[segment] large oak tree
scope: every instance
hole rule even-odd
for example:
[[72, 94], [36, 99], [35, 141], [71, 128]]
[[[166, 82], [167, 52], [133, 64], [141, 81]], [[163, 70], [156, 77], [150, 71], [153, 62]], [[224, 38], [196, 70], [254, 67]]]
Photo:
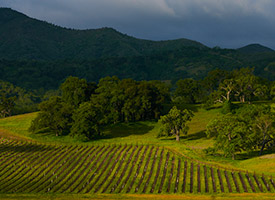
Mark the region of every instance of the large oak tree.
[[177, 109], [178, 108], [174, 106], [169, 112], [168, 114], [160, 117], [159, 123], [161, 127], [160, 129], [159, 136], [170, 136], [172, 135], [176, 137], [176, 141], [179, 141], [180, 139], [180, 134], [187, 134], [187, 132], [189, 128], [187, 124], [188, 121], [191, 121], [193, 114], [192, 112], [186, 109], [185, 110], [181, 110]]

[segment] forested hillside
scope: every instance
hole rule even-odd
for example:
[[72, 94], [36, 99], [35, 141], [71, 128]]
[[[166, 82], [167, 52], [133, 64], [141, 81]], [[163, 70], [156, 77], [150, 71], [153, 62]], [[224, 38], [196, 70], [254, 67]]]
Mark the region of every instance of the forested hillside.
[[116, 75], [120, 78], [132, 78], [136, 80], [168, 80], [174, 83], [180, 79], [186, 78], [201, 79], [208, 75], [207, 73], [217, 68], [226, 70], [230, 70], [243, 67], [255, 67], [254, 73], [262, 77], [274, 80], [275, 74], [275, 52], [268, 48], [258, 45], [252, 45], [236, 50], [231, 49], [209, 48], [197, 42], [185, 39], [172, 40], [168, 41], [153, 41], [137, 39], [118, 32], [111, 28], [106, 28], [90, 30], [73, 30], [60, 27], [34, 19], [30, 18], [25, 15], [7, 8], [0, 8], [0, 79], [21, 87], [28, 89], [55, 89], [69, 76], [75, 76], [86, 79], [88, 81], [97, 81], [103, 77]]
[[38, 60], [67, 59], [90, 59], [106, 57], [115, 57], [132, 56], [147, 55], [156, 52], [178, 49], [184, 46], [190, 46], [202, 48], [206, 48], [205, 46], [197, 42], [185, 39], [181, 39], [177, 40], [156, 42], [147, 40], [143, 40], [134, 38], [121, 33], [111, 28], [94, 29], [86, 30], [76, 30], [59, 27], [45, 22], [30, 18], [25, 15], [7, 8], [0, 8], [0, 58], [13, 59], [34, 59]]

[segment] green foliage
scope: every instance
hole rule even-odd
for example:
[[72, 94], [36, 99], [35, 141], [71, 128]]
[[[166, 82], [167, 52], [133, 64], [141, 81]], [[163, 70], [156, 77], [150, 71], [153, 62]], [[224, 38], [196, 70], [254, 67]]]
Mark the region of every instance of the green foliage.
[[231, 155], [234, 160], [236, 153], [240, 152], [243, 150], [249, 151], [256, 150], [260, 150], [259, 154], [261, 155], [264, 149], [270, 148], [275, 145], [275, 119], [274, 114], [271, 110], [270, 106], [264, 106], [248, 105], [242, 107], [236, 111], [236, 114], [228, 114], [214, 120], [207, 125], [207, 129], [206, 134], [210, 137], [215, 137], [215, 149], [223, 151], [225, 156]]
[[158, 123], [159, 123], [161, 128], [160, 129], [159, 136], [168, 136], [172, 135], [176, 136], [176, 140], [179, 141], [180, 134], [187, 134], [188, 129], [189, 129], [186, 123], [191, 120], [194, 115], [193, 114], [191, 111], [184, 109], [186, 110], [178, 110], [175, 105], [169, 112], [167, 115], [161, 116], [161, 117]]
[[250, 147], [257, 149], [259, 148], [260, 150], [259, 154], [261, 155], [264, 149], [275, 146], [275, 113], [273, 112], [272, 111], [270, 106], [264, 105], [250, 105], [242, 108], [238, 110], [238, 114], [240, 119], [250, 126], [251, 133], [252, 143]]
[[218, 89], [220, 84], [226, 79], [228, 79], [230, 76], [230, 72], [225, 70], [220, 69], [216, 69], [211, 71], [207, 73], [207, 75], [202, 81], [202, 87], [206, 90], [207, 94], [210, 94], [214, 91]]
[[98, 111], [98, 109], [93, 106], [91, 102], [84, 102], [86, 103], [82, 103], [79, 107], [74, 113], [72, 117], [73, 121], [73, 125], [72, 126], [70, 135], [82, 141], [86, 141], [94, 139], [99, 138], [100, 134], [101, 134], [100, 130], [102, 115], [103, 114]]
[[96, 86], [94, 83], [87, 83], [86, 80], [75, 77], [68, 77], [59, 89], [62, 91], [61, 97], [53, 96], [39, 105], [40, 112], [35, 120], [33, 120], [30, 130], [33, 132], [48, 129], [58, 135], [68, 135], [71, 131], [70, 135], [81, 140], [90, 140], [100, 137], [100, 127], [120, 122], [127, 122], [151, 119], [158, 119], [162, 111], [164, 103], [169, 103], [170, 99], [170, 92], [169, 88], [166, 84], [159, 81], [135, 81], [131, 79], [127, 79], [121, 80], [115, 76], [110, 77], [102, 78]]
[[[268, 98], [269, 94], [269, 86], [268, 82], [267, 82], [253, 74], [254, 68], [242, 68], [238, 70], [234, 70], [223, 79], [221, 80], [217, 89], [214, 90], [215, 84], [207, 84], [212, 85], [212, 89], [209, 89], [209, 86], [206, 87], [208, 91], [212, 91], [208, 97], [207, 104], [216, 103], [218, 102], [221, 103], [236, 101], [240, 101], [241, 103], [245, 103], [246, 101], [250, 102], [254, 100], [264, 100]], [[210, 78], [206, 78], [203, 82], [204, 82]], [[227, 106], [229, 105], [224, 105]]]
[[1, 116], [4, 117], [9, 116], [13, 114], [20, 114], [28, 112], [32, 112], [37, 110], [37, 101], [38, 103], [40, 99], [38, 96], [19, 87], [17, 87], [12, 84], [8, 82], [5, 82], [0, 80], [0, 108]]
[[251, 102], [254, 98], [258, 96], [258, 97], [267, 95], [267, 88], [262, 82], [261, 84], [261, 79], [253, 74], [254, 69], [252, 68], [242, 68], [240, 70], [236, 70], [232, 71], [235, 84], [234, 82], [234, 92], [236, 97], [240, 99], [238, 100], [243, 103], [247, 100]]
[[215, 142], [214, 149], [223, 151], [224, 155], [227, 156], [231, 156], [234, 161], [236, 153], [241, 152], [244, 148], [245, 150], [245, 144], [243, 143], [247, 142], [247, 139], [246, 134], [248, 130], [247, 126], [244, 122], [240, 122], [237, 118], [237, 117], [231, 114], [227, 114], [227, 115], [221, 117], [221, 118], [214, 120], [207, 125], [207, 129], [206, 133], [208, 137], [214, 136], [215, 138]]
[[[211, 49], [197, 42], [185, 39], [165, 41], [151, 41], [138, 39], [122, 34], [115, 30], [110, 28], [106, 28], [91, 30], [78, 30], [66, 29], [33, 19], [12, 10], [0, 8], [0, 13], [0, 44], [0, 79], [7, 81], [26, 89], [57, 89], [60, 84], [69, 76], [74, 76], [84, 78], [89, 82], [94, 81], [98, 81], [103, 77], [115, 75], [122, 79], [129, 78], [136, 80], [171, 80], [173, 83], [180, 79], [189, 78], [196, 80], [205, 78], [209, 72], [215, 69], [221, 69], [209, 75], [212, 77], [204, 82], [208, 92], [216, 88], [224, 77], [224, 70], [232, 70], [238, 68], [251, 66], [255, 67], [254, 73], [274, 81], [275, 73], [274, 63], [275, 55], [274, 51], [266, 52], [259, 51], [254, 54], [244, 54], [235, 50], [215, 48]], [[13, 30], [16, 26], [16, 32]]]
[[96, 93], [91, 96], [91, 100], [92, 104], [96, 107], [103, 113], [104, 113], [103, 119], [106, 124], [112, 122], [116, 123], [120, 120], [119, 118], [121, 114], [121, 107], [123, 103], [123, 99], [124, 99], [121, 88], [120, 89], [119, 84], [120, 80], [116, 77], [114, 76], [112, 77], [107, 77], [100, 79], [99, 84], [98, 82], [98, 87], [95, 91], [95, 92]]
[[12, 111], [15, 105], [15, 103], [14, 103], [16, 99], [16, 97], [12, 97], [6, 98], [5, 96], [1, 96], [0, 99], [0, 117], [4, 117], [11, 116]]
[[223, 105], [221, 111], [222, 114], [227, 114], [232, 112], [232, 108], [233, 106], [232, 102], [228, 101], [226, 101]]
[[80, 104], [89, 100], [91, 95], [94, 91], [96, 86], [91, 83], [89, 85], [85, 79], [80, 79], [76, 77], [71, 77], [70, 75], [65, 81], [60, 87], [60, 88], [62, 92], [62, 100], [67, 103], [75, 107], [78, 107]]
[[273, 101], [274, 99], [275, 101], [275, 82], [273, 82], [273, 85], [272, 83], [270, 91], [270, 95]]
[[39, 105], [40, 113], [39, 111], [38, 115], [33, 121], [29, 129], [32, 132], [37, 132], [43, 129], [47, 128], [57, 136], [70, 134], [69, 133], [72, 124], [72, 120], [73, 108], [72, 106], [62, 101], [63, 100], [59, 97], [53, 97], [48, 100], [43, 102]]
[[[157, 42], [137, 39], [121, 33], [111, 28], [107, 28], [84, 30], [78, 30], [68, 29], [53, 25], [45, 22], [30, 18], [18, 12], [5, 8], [0, 8], [0, 31], [1, 35], [0, 40], [1, 45], [0, 50], [1, 54], [0, 58], [19, 59], [50, 60], [73, 59], [89, 59], [109, 57], [138, 56], [143, 55], [154, 54], [159, 51], [167, 51], [187, 46], [202, 48], [207, 48], [198, 42], [184, 39]], [[16, 32], [14, 31], [14, 27], [16, 27]]]
[[169, 88], [166, 84], [159, 81], [142, 81], [138, 82], [131, 79], [127, 79], [121, 80], [114, 76], [115, 77], [107, 77], [100, 80], [97, 88], [91, 98], [91, 102], [103, 113], [105, 113], [104, 118], [105, 123], [129, 122], [150, 119], [158, 119], [163, 108], [163, 104], [170, 101], [170, 94]]
[[175, 91], [175, 97], [179, 100], [175, 100], [178, 101], [181, 103], [187, 103], [192, 104], [197, 103], [202, 101], [201, 95], [202, 93], [202, 89], [200, 84], [199, 81], [198, 81], [191, 79], [183, 79], [185, 80], [180, 80], [176, 83], [177, 87]]

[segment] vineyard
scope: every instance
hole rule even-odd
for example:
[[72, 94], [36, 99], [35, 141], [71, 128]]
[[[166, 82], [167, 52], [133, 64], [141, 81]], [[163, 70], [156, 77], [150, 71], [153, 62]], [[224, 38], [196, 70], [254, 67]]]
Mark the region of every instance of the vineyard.
[[236, 171], [219, 168], [186, 159], [163, 147], [148, 145], [125, 144], [97, 145], [52, 145], [26, 141], [21, 141], [12, 139], [0, 138], [0, 193], [108, 193], [153, 194], [166, 193], [170, 194], [175, 193], [201, 193], [205, 194], [218, 193], [248, 193], [275, 192], [275, 184], [272, 177], [241, 171]]

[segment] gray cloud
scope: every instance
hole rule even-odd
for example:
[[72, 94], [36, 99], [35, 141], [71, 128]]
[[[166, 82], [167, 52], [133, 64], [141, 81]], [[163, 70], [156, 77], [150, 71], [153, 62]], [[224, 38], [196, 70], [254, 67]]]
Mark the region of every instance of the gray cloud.
[[24, 13], [32, 17], [47, 21], [59, 25], [67, 27], [83, 29], [106, 27], [112, 27], [124, 33], [140, 38], [156, 40], [160, 40], [182, 38], [187, 38], [199, 41], [210, 46], [219, 46], [229, 48], [236, 48], [251, 43], [260, 43], [275, 49], [275, 0], [23, 0], [1, 0], [0, 6], [9, 7]]

